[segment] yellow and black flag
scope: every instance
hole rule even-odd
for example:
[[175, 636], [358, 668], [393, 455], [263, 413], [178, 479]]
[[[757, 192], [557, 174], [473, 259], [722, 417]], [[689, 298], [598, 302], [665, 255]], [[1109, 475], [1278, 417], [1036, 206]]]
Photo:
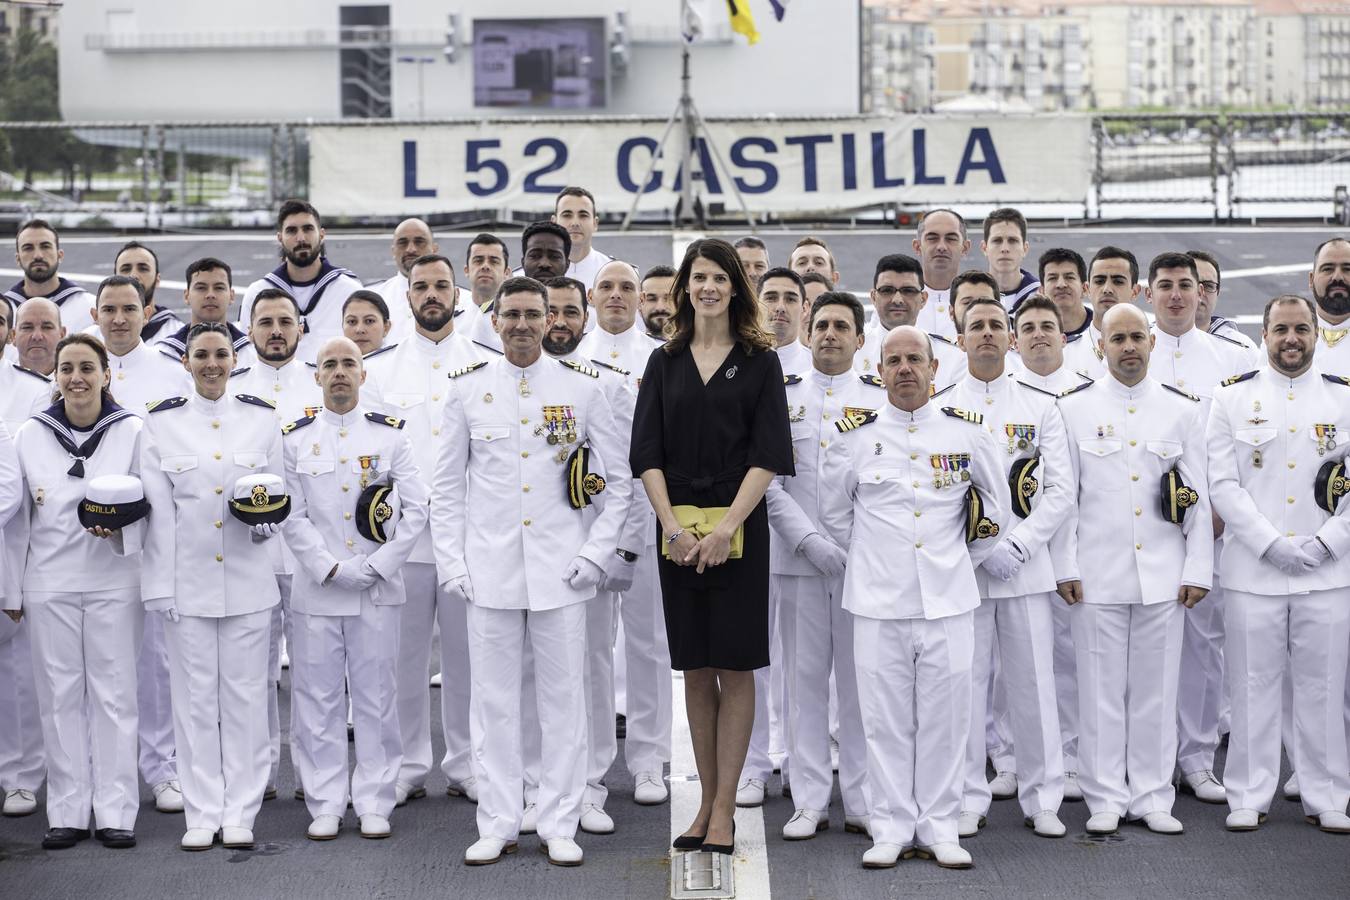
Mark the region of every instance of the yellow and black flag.
[[728, 9], [732, 30], [745, 36], [749, 44], [753, 45], [758, 42], [759, 36], [747, 0], [727, 0]]

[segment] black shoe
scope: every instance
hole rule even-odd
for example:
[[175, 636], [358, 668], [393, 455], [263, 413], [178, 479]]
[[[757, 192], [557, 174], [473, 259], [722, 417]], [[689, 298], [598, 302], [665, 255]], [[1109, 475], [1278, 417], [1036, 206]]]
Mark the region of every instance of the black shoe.
[[42, 841], [43, 849], [52, 850], [67, 849], [73, 847], [79, 842], [90, 838], [90, 831], [86, 829], [64, 828], [49, 828]]
[[109, 828], [97, 829], [94, 833], [94, 837], [106, 847], [114, 849], [124, 849], [136, 847], [136, 839], [134, 833], [130, 830]]
[[728, 845], [703, 843], [700, 848], [703, 852], [724, 854], [725, 855], [730, 855], [734, 853], [734, 840], [736, 827], [734, 820], [732, 829], [733, 843]]
[[693, 835], [683, 835], [678, 837], [673, 841], [672, 846], [675, 850], [690, 851], [698, 850], [702, 848], [704, 839], [706, 835], [699, 836]]
[[623, 714], [616, 714], [616, 739], [621, 740], [626, 739], [626, 716]]

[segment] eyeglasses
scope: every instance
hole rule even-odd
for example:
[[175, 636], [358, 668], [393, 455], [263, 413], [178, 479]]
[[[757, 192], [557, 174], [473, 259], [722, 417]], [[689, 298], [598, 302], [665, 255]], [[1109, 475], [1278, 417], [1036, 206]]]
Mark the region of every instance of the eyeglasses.
[[914, 300], [922, 294], [922, 289], [910, 287], [899, 288], [888, 286], [884, 286], [873, 289], [875, 293], [884, 300], [888, 300], [892, 298], [899, 292], [905, 300]]
[[508, 310], [497, 314], [497, 319], [512, 323], [519, 322], [522, 318], [528, 322], [532, 323], [536, 323], [543, 320], [546, 316], [543, 312], [536, 310], [528, 310], [523, 312], [516, 310]]
[[1211, 295], [1216, 295], [1220, 289], [1220, 284], [1216, 281], [1200, 281], [1199, 286], [1204, 293]]

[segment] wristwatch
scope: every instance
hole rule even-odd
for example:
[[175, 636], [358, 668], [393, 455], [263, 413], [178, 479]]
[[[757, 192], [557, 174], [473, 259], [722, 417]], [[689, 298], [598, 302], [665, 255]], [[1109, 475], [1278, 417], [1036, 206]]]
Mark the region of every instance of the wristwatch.
[[621, 549], [616, 549], [615, 554], [626, 562], [634, 562], [638, 559], [638, 554], [627, 550]]

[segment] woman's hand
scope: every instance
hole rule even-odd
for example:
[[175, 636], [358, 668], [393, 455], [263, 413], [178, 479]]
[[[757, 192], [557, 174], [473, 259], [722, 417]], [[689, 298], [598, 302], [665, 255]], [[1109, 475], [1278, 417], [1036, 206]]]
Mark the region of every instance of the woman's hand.
[[686, 531], [670, 544], [669, 553], [671, 561], [680, 566], [694, 565], [694, 558], [699, 541], [694, 535]]
[[697, 573], [702, 574], [705, 568], [720, 565], [726, 562], [730, 552], [730, 544], [732, 533], [719, 525], [708, 535], [699, 541], [690, 559], [691, 563], [697, 559]]
[[107, 529], [97, 525], [85, 529], [87, 533], [103, 539], [114, 537], [120, 531], [117, 529]]

